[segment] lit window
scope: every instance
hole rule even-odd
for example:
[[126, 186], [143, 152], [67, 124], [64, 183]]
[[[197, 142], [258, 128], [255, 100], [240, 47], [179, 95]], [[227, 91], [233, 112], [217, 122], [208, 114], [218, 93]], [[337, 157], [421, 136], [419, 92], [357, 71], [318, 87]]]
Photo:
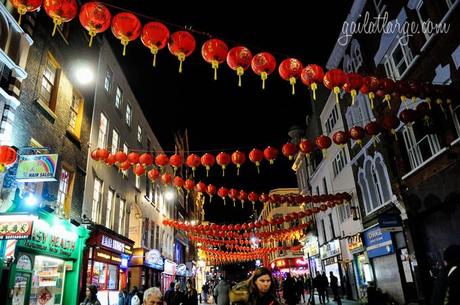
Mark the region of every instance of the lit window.
[[118, 232], [119, 234], [124, 235], [124, 226], [125, 210], [126, 200], [122, 199], [120, 199], [119, 213], [118, 224]]
[[108, 123], [107, 117], [102, 113], [101, 112], [99, 125], [98, 144], [98, 148], [105, 148], [107, 143]]
[[139, 143], [142, 143], [142, 128], [139, 124], [137, 130], [137, 139]]
[[69, 193], [70, 181], [71, 175], [68, 171], [63, 168], [61, 172], [59, 183], [59, 187], [57, 197], [57, 207], [56, 212], [58, 215], [62, 215], [64, 211], [65, 202]]
[[126, 109], [126, 117], [125, 115], [126, 122], [128, 126], [131, 126], [132, 114], [132, 108], [130, 104], [127, 104]]
[[57, 78], [59, 65], [57, 63], [51, 55], [52, 54], [48, 54], [45, 66], [43, 73], [41, 84], [40, 95], [40, 100], [51, 109], [54, 111], [55, 110], [55, 106], [53, 102], [53, 95], [55, 88], [54, 88]]
[[70, 115], [69, 125], [68, 127], [75, 135], [79, 136], [80, 134], [82, 120], [83, 108], [83, 100], [81, 96], [76, 90], [77, 89], [73, 89], [72, 102], [71, 100]]
[[107, 195], [107, 200], [106, 205], [107, 203], [106, 216], [106, 221], [105, 226], [108, 228], [112, 229], [112, 209], [114, 198], [114, 191], [110, 189], [109, 188]]
[[386, 72], [388, 77], [399, 81], [407, 69], [410, 65], [413, 59], [412, 53], [409, 47], [408, 42], [408, 37], [401, 38], [397, 37], [396, 39], [397, 41], [396, 45], [390, 53], [390, 56], [386, 60], [384, 64]]
[[105, 77], [104, 82], [104, 88], [107, 93], [109, 93], [112, 85], [113, 77], [113, 73], [110, 68], [107, 68]]
[[117, 152], [119, 143], [119, 136], [118, 132], [114, 129], [113, 128], [112, 136], [111, 153], [114, 154]]
[[123, 98], [123, 93], [122, 89], [118, 86], [117, 85], [115, 100], [115, 107], [119, 110], [122, 104]]
[[94, 181], [93, 200], [92, 204], [91, 217], [92, 221], [99, 223], [101, 206], [102, 198], [102, 193], [103, 183], [101, 179], [95, 178]]

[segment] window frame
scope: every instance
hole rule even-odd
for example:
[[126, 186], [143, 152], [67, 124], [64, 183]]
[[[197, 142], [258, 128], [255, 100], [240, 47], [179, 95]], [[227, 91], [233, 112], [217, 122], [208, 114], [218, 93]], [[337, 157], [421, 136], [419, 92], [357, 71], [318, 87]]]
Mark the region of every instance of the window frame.
[[[81, 130], [81, 128], [83, 117], [84, 99], [78, 90], [74, 87], [73, 90], [72, 98], [70, 106], [69, 115], [70, 116], [69, 123], [66, 129], [78, 138], [80, 138]], [[75, 95], [77, 95], [79, 101], [78, 108], [77, 110], [74, 106], [74, 99]], [[72, 118], [72, 114], [76, 115], [75, 116], [75, 126], [71, 126]]]
[[115, 194], [115, 190], [114, 190], [110, 187], [109, 186], [107, 193], [106, 204], [107, 204], [106, 208], [107, 214], [106, 212], [105, 226], [110, 229], [113, 229], [113, 213], [114, 209], [113, 209], [116, 196]]
[[118, 232], [120, 235], [124, 235], [125, 227], [125, 217], [126, 203], [126, 199], [122, 198], [120, 198], [119, 202], [118, 221]]
[[[73, 172], [66, 167], [63, 166], [61, 170], [61, 174], [60, 176], [57, 196], [56, 203], [56, 207], [57, 211], [56, 211], [59, 215], [63, 215], [65, 214], [65, 210], [66, 204], [67, 203], [71, 200], [73, 184], [74, 172]], [[64, 191], [61, 189], [63, 180], [62, 179], [63, 172], [67, 172], [67, 182], [65, 182], [66, 186], [66, 190]]]
[[[97, 147], [100, 148], [105, 148], [107, 145], [108, 136], [109, 126], [109, 121], [108, 117], [103, 113], [105, 112], [101, 112], [99, 118], [99, 127], [98, 136]], [[104, 118], [106, 122], [105, 129], [101, 128], [101, 125], [103, 121], [103, 117]]]
[[[61, 67], [58, 62], [53, 55], [49, 52], [47, 52], [45, 65], [41, 75], [41, 81], [39, 89], [38, 97], [38, 101], [49, 109], [53, 112], [56, 112], [57, 96], [59, 86], [61, 74]], [[51, 82], [46, 75], [47, 69], [50, 66], [54, 68], [54, 78]], [[46, 100], [42, 93], [43, 88], [49, 92], [49, 99], [50, 100]], [[46, 88], [43, 87], [44, 81], [51, 87], [50, 91]]]
[[[113, 154], [115, 154], [118, 150], [119, 145], [120, 141], [120, 135], [118, 131], [114, 128], [113, 127], [112, 131], [111, 152]], [[116, 144], [115, 142], [114, 144], [114, 139], [116, 138]], [[116, 137], [114, 136], [116, 135]]]
[[[131, 127], [132, 121], [133, 110], [131, 104], [129, 102], [127, 103], [126, 104], [125, 121], [127, 125], [127, 126]], [[128, 110], [129, 108], [129, 112]]]
[[[100, 223], [101, 209], [102, 204], [103, 200], [103, 188], [104, 190], [103, 180], [98, 178], [99, 177], [94, 177], [93, 197], [92, 199], [91, 220], [96, 223]], [[100, 189], [96, 190], [96, 183], [98, 183]], [[97, 192], [98, 197], [96, 200], [96, 193]]]
[[[396, 42], [394, 46], [388, 54], [384, 63], [386, 73], [388, 77], [394, 80], [400, 80], [407, 71], [411, 65], [414, 58], [411, 50], [409, 46], [409, 42], [406, 36], [407, 42], [403, 45], [401, 41], [401, 37], [398, 36], [395, 38]], [[398, 48], [401, 50], [402, 56], [401, 60], [397, 64], [395, 60], [394, 55]], [[403, 62], [405, 64], [405, 68], [401, 73], [399, 68]]]
[[[412, 127], [404, 126], [403, 125], [402, 132], [407, 155], [409, 159], [409, 163], [411, 170], [415, 170], [424, 164], [428, 160], [433, 156], [437, 154], [441, 149], [441, 147], [438, 136], [437, 134], [425, 134], [422, 138], [418, 139], [413, 128], [417, 128], [416, 123], [414, 123]], [[423, 155], [420, 147], [422, 142], [427, 139], [431, 155], [426, 158], [425, 159]]]
[[106, 94], [110, 94], [113, 84], [113, 73], [112, 69], [108, 66], [107, 65], [106, 72], [104, 78], [104, 91]]
[[123, 102], [123, 91], [119, 85], [118, 84], [116, 88], [115, 101], [115, 108], [119, 110], [121, 109]]

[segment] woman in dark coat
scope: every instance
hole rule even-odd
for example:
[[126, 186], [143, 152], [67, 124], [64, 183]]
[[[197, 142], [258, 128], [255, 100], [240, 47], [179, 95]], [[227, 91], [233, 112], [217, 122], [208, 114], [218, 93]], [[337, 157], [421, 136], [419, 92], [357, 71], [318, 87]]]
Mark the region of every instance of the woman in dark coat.
[[101, 304], [97, 298], [97, 287], [94, 285], [89, 285], [86, 289], [86, 296], [85, 300], [80, 304], [82, 305], [101, 305]]
[[188, 278], [186, 285], [186, 290], [184, 300], [185, 305], [198, 305], [198, 298], [197, 291], [193, 288], [192, 283], [193, 282], [189, 279]]
[[258, 267], [254, 272], [249, 282], [249, 296], [248, 305], [280, 305], [276, 297], [275, 283], [270, 270], [264, 267]]

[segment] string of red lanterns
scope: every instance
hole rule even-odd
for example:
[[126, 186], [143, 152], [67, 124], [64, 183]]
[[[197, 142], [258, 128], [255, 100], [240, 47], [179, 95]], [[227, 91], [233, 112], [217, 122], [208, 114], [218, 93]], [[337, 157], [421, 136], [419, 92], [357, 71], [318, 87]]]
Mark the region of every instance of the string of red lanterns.
[[9, 165], [14, 164], [17, 160], [17, 154], [16, 150], [9, 146], [3, 145], [1, 146], [0, 147], [0, 173], [5, 171], [5, 167]]

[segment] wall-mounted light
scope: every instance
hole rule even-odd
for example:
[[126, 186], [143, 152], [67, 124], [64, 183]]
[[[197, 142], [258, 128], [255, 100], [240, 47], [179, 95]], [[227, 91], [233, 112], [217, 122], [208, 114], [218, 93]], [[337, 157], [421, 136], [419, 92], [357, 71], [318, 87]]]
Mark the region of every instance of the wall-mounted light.
[[79, 61], [74, 64], [74, 74], [77, 81], [82, 85], [86, 85], [91, 83], [94, 79], [94, 69], [92, 69], [88, 63]]

